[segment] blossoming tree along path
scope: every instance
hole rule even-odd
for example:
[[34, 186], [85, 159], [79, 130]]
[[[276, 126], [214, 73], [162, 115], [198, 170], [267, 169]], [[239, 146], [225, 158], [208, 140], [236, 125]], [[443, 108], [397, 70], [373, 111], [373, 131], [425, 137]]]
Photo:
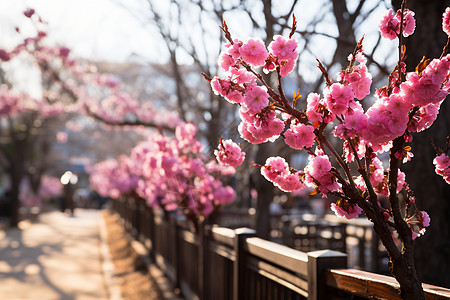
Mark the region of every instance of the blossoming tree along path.
[[[224, 176], [234, 174], [234, 167], [223, 167], [202, 153], [203, 148], [196, 136], [197, 127], [190, 123], [186, 123], [178, 126], [175, 131], [175, 138], [158, 133], [149, 136], [147, 140], [136, 145], [132, 150], [130, 156], [121, 155], [117, 160], [112, 159], [96, 164], [90, 175], [91, 186], [103, 196], [117, 198], [121, 196], [126, 197], [132, 197], [144, 199], [149, 206], [155, 208], [161, 208], [165, 211], [181, 210], [198, 231], [199, 221], [207, 217], [216, 209], [222, 205], [232, 202], [235, 198], [235, 192], [230, 186], [223, 184], [221, 180]], [[229, 148], [226, 140], [223, 146]]]
[[[229, 43], [225, 45], [226, 51], [220, 55], [219, 64], [226, 73], [226, 78], [209, 78], [213, 90], [231, 103], [239, 105], [242, 122], [239, 127], [240, 136], [250, 143], [257, 144], [275, 140], [281, 136], [289, 147], [296, 149], [305, 149], [309, 155], [309, 164], [302, 170], [294, 170], [283, 157], [270, 157], [261, 168], [262, 175], [280, 189], [289, 192], [311, 187], [326, 197], [333, 195], [339, 199], [330, 207], [337, 215], [348, 219], [357, 217], [362, 211], [374, 224], [374, 228], [390, 255], [390, 269], [400, 285], [401, 295], [406, 299], [424, 299], [423, 291], [414, 267], [413, 250], [413, 240], [424, 233], [430, 222], [428, 214], [416, 207], [413, 192], [405, 181], [405, 174], [399, 170], [399, 163], [409, 161], [413, 156], [407, 143], [411, 141], [411, 132], [420, 132], [431, 126], [438, 114], [440, 106], [449, 92], [450, 62], [448, 43], [440, 57], [432, 60], [423, 59], [414, 72], [406, 73], [405, 63], [406, 49], [403, 45], [403, 39], [414, 33], [415, 25], [414, 13], [406, 8], [404, 1], [399, 11], [388, 10], [378, 25], [382, 36], [391, 40], [398, 39], [398, 63], [388, 78], [388, 84], [375, 91], [376, 102], [365, 112], [360, 102], [369, 95], [372, 78], [366, 66], [361, 39], [349, 57], [349, 66], [338, 73], [336, 81], [332, 80], [319, 60], [319, 67], [326, 81], [322, 96], [313, 92], [307, 98], [307, 108], [304, 112], [295, 108], [300, 95], [294, 92], [293, 101], [288, 100], [283, 89], [281, 79], [292, 71], [298, 56], [296, 39], [292, 38], [296, 25], [295, 16], [289, 37], [275, 36], [267, 49], [261, 40], [251, 38], [245, 42], [232, 38], [225, 21], [222, 28]], [[216, 154], [220, 162], [230, 165], [239, 165], [243, 156], [232, 142], [227, 140], [225, 146], [222, 141]], [[324, 132], [326, 127], [333, 127], [333, 136], [343, 140], [343, 158], [339, 155]], [[436, 158], [437, 172], [448, 179], [448, 152]], [[278, 86], [271, 87], [256, 70], [261, 67], [265, 73], [275, 72], [278, 79]], [[442, 28], [450, 36], [450, 8], [447, 8], [443, 16]], [[385, 170], [378, 154], [389, 151], [389, 168]], [[405, 197], [405, 210], [401, 209], [398, 195], [401, 191]], [[381, 200], [388, 198], [388, 207], [382, 207]], [[397, 238], [402, 243], [401, 251], [396, 244]]]
[[[19, 186], [26, 175], [33, 178], [33, 187], [39, 185], [41, 175], [50, 164], [45, 162], [51, 147], [46, 146], [53, 142], [50, 138], [55, 135], [44, 125], [57, 121], [64, 115], [79, 113], [83, 113], [110, 125], [142, 125], [146, 127], [152, 127], [174, 132], [177, 125], [181, 123], [178, 115], [162, 113], [157, 114], [150, 100], [142, 105], [135, 96], [125, 92], [120, 83], [110, 75], [97, 73], [97, 67], [71, 57], [69, 48], [46, 44], [47, 30], [47, 23], [32, 9], [27, 9], [23, 14], [35, 27], [34, 32], [24, 34], [19, 27], [14, 28], [20, 38], [17, 43], [9, 49], [0, 49], [0, 63], [2, 67], [10, 62], [24, 62], [28, 67], [38, 69], [42, 78], [42, 96], [35, 98], [24, 92], [17, 93], [14, 78], [8, 71], [0, 80], [0, 118], [6, 143], [0, 143], [0, 150], [3, 168], [9, 176], [11, 203], [10, 226], [17, 226], [19, 215]], [[34, 170], [32, 174], [27, 170]]]

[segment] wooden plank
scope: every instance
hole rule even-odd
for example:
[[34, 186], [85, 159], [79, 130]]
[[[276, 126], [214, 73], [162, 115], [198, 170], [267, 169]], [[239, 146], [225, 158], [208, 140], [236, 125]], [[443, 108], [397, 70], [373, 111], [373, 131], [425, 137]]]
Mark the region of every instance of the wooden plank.
[[289, 289], [294, 291], [306, 297], [308, 294], [308, 282], [306, 278], [301, 277], [296, 274], [291, 273], [277, 267], [272, 264], [260, 260], [254, 257], [248, 257], [248, 267], [259, 274], [269, 279], [273, 282], [284, 286]]
[[230, 261], [234, 261], [235, 259], [235, 254], [234, 250], [220, 244], [214, 243], [215, 242], [210, 242], [208, 246], [208, 249], [212, 252], [220, 256], [230, 260]]
[[196, 236], [193, 232], [185, 230], [179, 230], [179, 237], [185, 241], [185, 242], [196, 245], [198, 244], [198, 240]]
[[255, 256], [275, 263], [291, 271], [295, 272], [304, 276], [308, 276], [307, 275], [308, 258], [306, 253], [293, 249], [283, 245], [278, 244], [258, 238], [254, 237], [255, 238], [248, 238], [246, 242], [245, 249], [251, 254]]
[[234, 246], [235, 231], [231, 229], [222, 227], [217, 227], [215, 226], [211, 228], [211, 236], [214, 240], [229, 246], [232, 247]]
[[[398, 282], [393, 277], [381, 275], [363, 271], [351, 269], [343, 269], [339, 270], [328, 270], [325, 274], [326, 285], [346, 292], [355, 295], [376, 299], [386, 299], [401, 300]], [[450, 289], [423, 284], [426, 300], [433, 300], [450, 299]]]

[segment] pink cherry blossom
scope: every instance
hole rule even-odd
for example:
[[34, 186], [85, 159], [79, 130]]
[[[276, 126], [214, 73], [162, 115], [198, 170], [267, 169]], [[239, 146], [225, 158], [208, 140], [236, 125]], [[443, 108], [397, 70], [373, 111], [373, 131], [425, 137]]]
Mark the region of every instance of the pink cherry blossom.
[[233, 59], [237, 60], [240, 56], [240, 47], [242, 47], [243, 43], [243, 42], [237, 39], [235, 39], [233, 44], [229, 43], [225, 44], [225, 47], [228, 48], [228, 52], [227, 52]]
[[331, 162], [330, 162], [328, 157], [324, 155], [320, 155], [322, 156], [316, 156], [310, 159], [307, 169], [309, 175], [316, 179], [318, 179], [324, 176], [331, 170]]
[[230, 203], [234, 201], [235, 197], [236, 197], [235, 192], [232, 187], [228, 186], [224, 187], [222, 186], [214, 191], [213, 193], [215, 205], [221, 205]]
[[374, 146], [384, 144], [401, 135], [405, 132], [409, 119], [407, 114], [400, 114], [390, 110], [387, 105], [389, 102], [390, 98], [380, 98], [367, 112], [367, 128], [362, 133], [363, 138]]
[[284, 128], [284, 123], [280, 119], [276, 117], [276, 112], [271, 109], [265, 109], [260, 113], [253, 115], [246, 111], [241, 108], [240, 113], [241, 117], [243, 120], [240, 124], [238, 128], [241, 137], [249, 142], [254, 144], [258, 144], [263, 143], [268, 141], [272, 141], [280, 135]]
[[269, 157], [266, 161], [265, 165], [261, 167], [261, 174], [268, 180], [272, 182], [274, 182], [275, 181], [277, 177], [286, 175], [289, 171], [289, 166], [285, 159], [281, 157], [277, 156], [278, 157]]
[[269, 104], [269, 95], [266, 88], [257, 86], [253, 86], [249, 88], [248, 88], [244, 96], [244, 103], [243, 107], [247, 112], [251, 114], [255, 114], [259, 112]]
[[[403, 15], [403, 36], [406, 37], [413, 34], [416, 24], [414, 16], [416, 14], [410, 10], [406, 9]], [[400, 23], [401, 17], [401, 10], [398, 10], [396, 16], [397, 19]]]
[[447, 7], [444, 13], [443, 12], [442, 27], [444, 32], [449, 36], [450, 36], [450, 7]]
[[339, 206], [334, 203], [332, 203], [330, 209], [339, 217], [344, 218], [348, 220], [356, 218], [361, 214], [362, 210], [359, 206], [355, 205], [350, 205], [350, 204], [344, 209], [345, 208]]
[[300, 177], [300, 174], [297, 172], [287, 172], [289, 173], [277, 177], [274, 182], [274, 185], [281, 189], [283, 191], [288, 192], [292, 192], [301, 190], [305, 188], [306, 186], [303, 182]]
[[307, 106], [306, 113], [310, 122], [314, 123], [317, 122], [322, 122], [323, 120], [322, 114], [320, 111], [321, 108], [324, 108], [324, 105], [320, 102], [322, 102], [319, 94], [315, 93], [310, 93], [307, 98]]
[[280, 63], [280, 76], [283, 77], [287, 76], [288, 75], [293, 71], [295, 66], [296, 60], [292, 59], [288, 59], [286, 60], [281, 60]]
[[314, 144], [315, 138], [314, 130], [313, 126], [309, 125], [301, 124], [302, 123], [295, 125], [291, 124], [291, 127], [284, 134], [285, 139], [285, 143], [292, 148], [295, 149], [309, 148]]
[[225, 71], [228, 71], [230, 68], [231, 67], [235, 65], [236, 63], [235, 59], [229, 54], [227, 53], [222, 53], [219, 57], [219, 64], [221, 68]]
[[369, 73], [365, 64], [363, 63], [353, 67], [351, 73], [344, 72], [340, 72], [338, 78], [339, 81], [345, 81], [349, 82], [350, 87], [351, 87], [355, 97], [359, 100], [363, 100], [370, 92], [370, 87], [372, 83], [372, 75]]
[[378, 28], [382, 36], [391, 40], [395, 39], [397, 36], [397, 32], [399, 29], [399, 21], [391, 8], [390, 10], [387, 10], [378, 24]]
[[324, 90], [325, 98], [325, 102], [328, 108], [332, 113], [337, 115], [344, 114], [347, 110], [350, 100], [354, 99], [354, 94], [351, 87], [347, 85], [344, 85], [339, 83], [335, 83], [328, 87]]
[[408, 130], [411, 132], [419, 132], [424, 130], [428, 128], [433, 124], [437, 117], [439, 112], [439, 108], [441, 104], [442, 103], [438, 103], [436, 104], [429, 104], [419, 109], [408, 124]]
[[264, 65], [265, 61], [269, 54], [262, 40], [254, 38], [250, 38], [240, 49], [240, 54], [243, 60], [248, 63], [256, 67]]
[[335, 128], [334, 132], [335, 136], [339, 137], [343, 139], [354, 138], [362, 132], [367, 129], [367, 115], [359, 110], [353, 113], [346, 116], [345, 117], [342, 124], [338, 124]]
[[276, 35], [275, 37], [274, 35], [274, 40], [270, 43], [268, 49], [269, 47], [270, 52], [281, 60], [288, 60], [293, 59], [293, 60], [297, 59], [298, 55], [297, 47], [298, 43], [295, 39], [291, 38], [286, 38], [280, 35]]
[[236, 167], [242, 164], [245, 158], [245, 154], [238, 145], [231, 140], [227, 139], [219, 144], [219, 150], [215, 150], [214, 153], [218, 161], [222, 164], [226, 166]]
[[431, 221], [429, 216], [427, 212], [423, 211], [420, 211], [422, 216], [421, 217], [422, 223], [424, 227], [428, 227], [430, 225], [430, 221]]
[[443, 177], [446, 182], [450, 184], [450, 157], [444, 153], [434, 158], [433, 163], [435, 166], [435, 173]]

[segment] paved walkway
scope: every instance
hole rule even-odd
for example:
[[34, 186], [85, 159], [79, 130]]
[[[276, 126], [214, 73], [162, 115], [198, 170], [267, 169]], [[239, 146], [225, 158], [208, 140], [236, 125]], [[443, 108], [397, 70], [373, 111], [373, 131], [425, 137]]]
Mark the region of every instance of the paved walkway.
[[0, 232], [0, 299], [17, 300], [31, 299], [46, 300], [73, 300], [108, 299], [105, 281], [102, 271], [102, 260], [99, 227], [99, 221], [101, 217], [101, 211], [95, 210], [76, 209], [74, 217], [55, 211], [41, 214], [38, 222], [33, 223], [26, 221], [21, 222], [18, 229], [8, 229]]

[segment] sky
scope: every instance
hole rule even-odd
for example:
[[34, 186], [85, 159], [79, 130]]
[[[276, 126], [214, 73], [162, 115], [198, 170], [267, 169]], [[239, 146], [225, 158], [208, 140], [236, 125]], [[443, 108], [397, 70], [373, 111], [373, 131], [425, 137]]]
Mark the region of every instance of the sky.
[[[49, 42], [70, 48], [75, 57], [81, 57], [96, 61], [116, 61], [120, 62], [132, 59], [134, 61], [159, 63], [168, 60], [165, 43], [160, 40], [160, 36], [153, 24], [148, 19], [148, 8], [145, 0], [9, 0], [0, 0], [0, 48], [6, 48], [13, 44], [14, 38], [18, 36], [14, 31], [15, 25], [21, 27], [31, 23], [22, 15], [25, 9], [31, 7], [49, 24]], [[315, 43], [326, 44], [315, 48], [313, 53], [304, 52], [302, 58], [313, 62], [311, 66], [312, 71], [304, 73], [305, 80], [311, 72], [311, 78], [315, 79], [317, 75], [316, 58], [326, 63], [332, 55], [334, 48], [328, 44], [331, 40], [318, 36], [314, 38]], [[210, 51], [208, 61], [214, 65], [220, 50], [220, 31], [216, 23], [209, 23], [205, 26], [210, 34], [207, 38], [208, 47], [204, 48], [201, 40], [193, 41], [200, 46], [196, 50], [204, 57], [203, 49]], [[238, 12], [234, 11], [224, 16], [234, 36], [245, 40], [252, 35], [252, 25], [247, 17], [240, 17]], [[318, 13], [317, 9], [321, 7], [326, 0], [317, 0], [313, 2], [306, 0], [299, 2], [294, 12], [297, 17], [299, 29]], [[377, 10], [366, 23], [362, 31], [357, 33], [358, 38], [364, 33], [366, 50], [375, 43], [378, 37], [378, 32], [374, 25], [383, 12]], [[184, 28], [172, 30], [182, 37], [191, 36], [195, 39], [199, 38], [202, 32], [198, 31], [197, 17], [192, 14], [192, 24]], [[325, 22], [318, 25], [317, 30], [333, 35], [337, 35], [336, 29]], [[191, 57], [181, 51], [177, 51], [177, 59], [181, 62], [187, 64], [193, 63]], [[167, 11], [169, 0], [154, 1], [158, 10]], [[274, 7], [275, 11], [287, 7], [284, 3], [291, 0], [279, 0]], [[348, 0], [351, 11], [357, 1]], [[378, 0], [370, 0], [366, 3], [374, 3]], [[376, 57], [380, 60], [387, 59], [383, 57]], [[191, 18], [190, 12], [184, 12]], [[132, 11], [139, 16], [133, 15]]]
[[[14, 35], [13, 28], [18, 25], [26, 25], [27, 21], [21, 13], [28, 7], [34, 8], [43, 19], [49, 23], [49, 39], [72, 49], [75, 55], [82, 57], [88, 57], [95, 60], [124, 61], [135, 53], [144, 57], [150, 56], [148, 51], [153, 51], [151, 35], [148, 29], [137, 21], [129, 12], [113, 0], [0, 0], [0, 47], [10, 44]], [[128, 1], [127, 5], [133, 2]]]

